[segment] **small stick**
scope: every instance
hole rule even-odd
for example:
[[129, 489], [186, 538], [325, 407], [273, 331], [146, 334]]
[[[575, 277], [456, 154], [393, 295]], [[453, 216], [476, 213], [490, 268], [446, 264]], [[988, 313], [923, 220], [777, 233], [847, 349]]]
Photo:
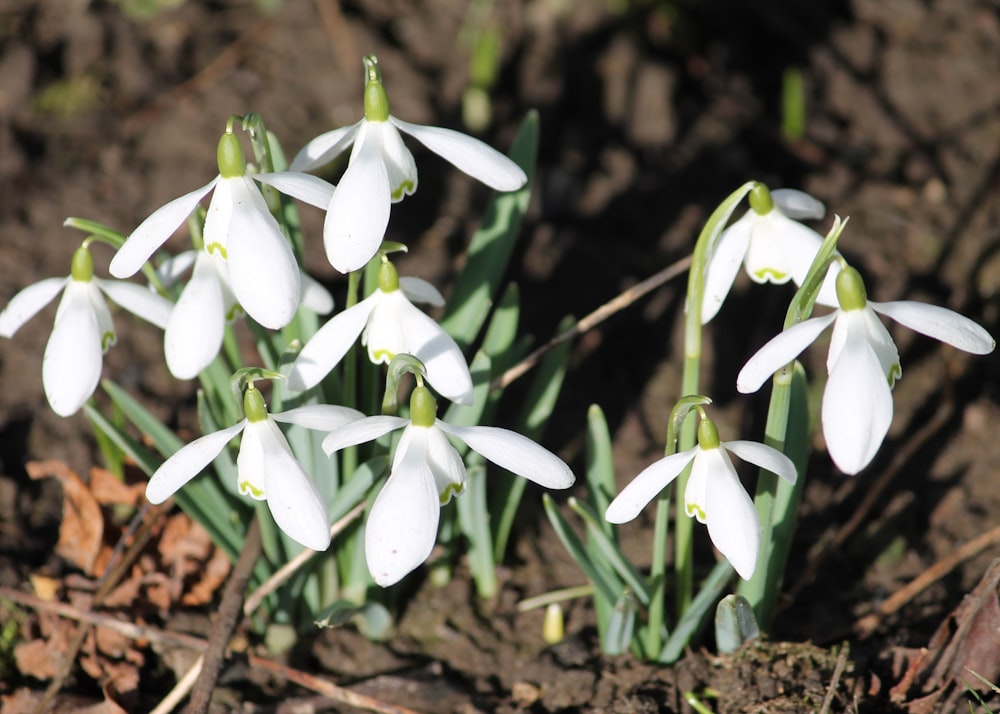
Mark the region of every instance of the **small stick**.
[[833, 675], [819, 713], [820, 714], [826, 714], [828, 713], [840, 679], [846, 667], [848, 649], [847, 645], [843, 645], [840, 650]]
[[595, 310], [530, 354], [494, 380], [490, 386], [490, 391], [504, 388], [535, 366], [546, 353], [565, 342], [592, 329], [611, 316], [629, 306], [637, 300], [663, 284], [680, 275], [690, 267], [691, 255], [678, 261], [643, 281], [631, 287]]
[[966, 543], [925, 570], [912, 581], [881, 603], [875, 612], [859, 619], [855, 624], [855, 631], [862, 637], [866, 637], [872, 633], [883, 619], [895, 613], [925, 589], [946, 575], [963, 562], [992, 546], [1000, 544], [1000, 525]]
[[201, 672], [193, 689], [188, 705], [185, 710], [186, 714], [205, 714], [208, 710], [212, 693], [220, 672], [230, 639], [241, 615], [244, 596], [256, 561], [262, 549], [259, 517], [254, 517], [247, 532], [241, 553], [226, 585], [220, 606], [212, 622], [209, 634], [209, 647], [205, 652]]

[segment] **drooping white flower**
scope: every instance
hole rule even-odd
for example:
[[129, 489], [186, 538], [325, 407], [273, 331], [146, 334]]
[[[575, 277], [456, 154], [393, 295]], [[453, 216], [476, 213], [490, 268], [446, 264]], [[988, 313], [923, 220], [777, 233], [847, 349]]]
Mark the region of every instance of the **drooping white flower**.
[[515, 432], [495, 427], [450, 425], [436, 418], [436, 405], [430, 391], [419, 385], [412, 393], [410, 419], [392, 416], [373, 416], [349, 423], [332, 432], [323, 442], [323, 450], [330, 454], [347, 447], [373, 440], [402, 427], [403, 432], [395, 450], [389, 477], [372, 506], [365, 528], [365, 549], [368, 568], [375, 582], [384, 587], [394, 584], [426, 560], [436, 540], [441, 506], [463, 491], [466, 478], [465, 463], [446, 437], [455, 437], [491, 462], [547, 488], [562, 489], [573, 485], [574, 475], [561, 459], [529, 439]]
[[269, 415], [260, 392], [251, 386], [244, 394], [246, 418], [232, 426], [203, 436], [184, 446], [164, 462], [151, 477], [146, 490], [147, 499], [154, 504], [162, 503], [208, 466], [233, 438], [243, 432], [237, 462], [239, 492], [256, 500], [265, 500], [276, 523], [289, 537], [306, 547], [315, 550], [325, 550], [330, 544], [330, 524], [326, 504], [313, 483], [293, 454], [277, 422], [299, 425], [309, 429], [327, 431], [363, 417], [362, 413], [349, 408], [329, 405], [309, 405]]
[[[208, 367], [219, 351], [222, 344], [226, 323], [244, 314], [230, 285], [227, 263], [217, 254], [201, 250], [184, 251], [165, 262], [157, 269], [165, 286], [171, 285], [193, 264], [192, 276], [182, 291], [170, 315], [164, 335], [164, 350], [167, 365], [172, 375], [179, 379], [192, 379]], [[302, 306], [324, 315], [333, 309], [333, 298], [325, 288], [302, 271], [300, 281]]]
[[[702, 309], [702, 322], [707, 323], [715, 316], [731, 289], [741, 264], [753, 282], [783, 284], [791, 280], [801, 286], [823, 241], [819, 234], [792, 218], [821, 218], [824, 211], [822, 204], [802, 192], [786, 189], [770, 193], [761, 183], [750, 192], [751, 208], [738, 220], [723, 231], [709, 258]], [[839, 265], [832, 263], [817, 298], [818, 304], [835, 305], [836, 298], [834, 284]], [[777, 206], [781, 203], [788, 213]]]
[[995, 349], [995, 339], [975, 322], [946, 308], [910, 301], [879, 303], [867, 300], [863, 282], [856, 270], [845, 266], [836, 279], [836, 290], [840, 308], [827, 315], [808, 319], [789, 328], [764, 345], [743, 367], [737, 378], [737, 389], [744, 393], [756, 392], [772, 374], [793, 360], [832, 323], [833, 331], [827, 363], [829, 377], [824, 391], [821, 414], [824, 437], [831, 457], [839, 469], [849, 475], [856, 474], [872, 461], [889, 429], [893, 413], [892, 388], [902, 373], [896, 346], [876, 313], [882, 314], [916, 331], [973, 354], [987, 354]]
[[761, 527], [753, 502], [743, 487], [730, 458], [730, 453], [767, 470], [794, 484], [797, 471], [790, 459], [779, 451], [763, 444], [750, 441], [721, 442], [713, 422], [703, 418], [699, 425], [699, 444], [691, 449], [665, 457], [646, 468], [625, 487], [606, 509], [605, 518], [612, 523], [623, 523], [631, 520], [691, 463], [691, 470], [684, 495], [685, 512], [707, 526], [711, 541], [744, 580], [749, 580], [755, 570], [759, 551]]
[[127, 277], [135, 273], [187, 218], [204, 196], [213, 191], [204, 227], [205, 249], [225, 260], [230, 285], [239, 303], [249, 316], [265, 327], [278, 330], [288, 324], [298, 308], [301, 292], [301, 272], [290, 245], [270, 211], [256, 181], [270, 185], [282, 192], [315, 206], [326, 208], [333, 193], [333, 186], [315, 176], [294, 172], [247, 174], [245, 161], [237, 136], [227, 132], [220, 140], [218, 150], [220, 174], [207, 184], [162, 206], [138, 226], [112, 260], [109, 270], [115, 277]]
[[412, 155], [403, 142], [399, 132], [408, 134], [464, 172], [498, 191], [514, 191], [528, 182], [524, 171], [510, 159], [479, 140], [453, 130], [404, 122], [389, 114], [389, 107], [376, 57], [364, 57], [366, 69], [365, 117], [355, 124], [325, 133], [311, 140], [297, 155], [290, 166], [293, 171], [307, 171], [326, 164], [353, 145], [348, 167], [330, 201], [324, 228], [324, 243], [329, 261], [337, 269], [345, 273], [360, 269], [377, 253], [388, 224], [391, 205], [417, 189], [417, 169]]
[[117, 340], [110, 313], [102, 293], [124, 308], [161, 328], [166, 326], [172, 305], [168, 300], [149, 291], [140, 285], [97, 278], [93, 275], [93, 259], [88, 249], [83, 245], [73, 256], [71, 275], [65, 278], [48, 278], [30, 286], [17, 293], [0, 315], [0, 336], [11, 338], [23, 324], [41, 310], [62, 291], [63, 296], [57, 309], [52, 332], [47, 343], [43, 358], [42, 371], [43, 386], [50, 406], [59, 416], [69, 416], [78, 411], [93, 393], [100, 379], [104, 352]]
[[399, 278], [395, 267], [386, 260], [381, 266], [378, 287], [370, 296], [332, 318], [313, 335], [296, 358], [288, 375], [288, 387], [295, 390], [305, 390], [319, 383], [343, 357], [360, 334], [372, 363], [389, 363], [396, 354], [411, 354], [425, 364], [428, 381], [440, 395], [461, 404], [470, 404], [472, 400], [472, 381], [468, 366], [458, 345], [435, 321], [414, 306], [410, 299], [439, 306], [444, 304], [443, 296], [429, 283], [419, 278]]

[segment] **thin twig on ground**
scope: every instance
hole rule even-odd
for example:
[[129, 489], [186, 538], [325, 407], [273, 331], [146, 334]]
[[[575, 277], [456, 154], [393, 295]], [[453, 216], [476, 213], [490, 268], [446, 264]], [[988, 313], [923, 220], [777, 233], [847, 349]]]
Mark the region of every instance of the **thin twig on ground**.
[[209, 634], [209, 648], [204, 652], [201, 672], [192, 691], [188, 705], [185, 710], [186, 714], [203, 714], [208, 711], [210, 700], [224, 660], [232, 634], [241, 617], [245, 594], [256, 562], [261, 553], [262, 547], [259, 518], [254, 516], [248, 529], [240, 555], [231, 573], [225, 588], [222, 600], [212, 622]]
[[691, 266], [691, 255], [676, 262], [650, 277], [624, 291], [616, 297], [604, 304], [534, 351], [494, 380], [490, 386], [490, 391], [504, 388], [522, 376], [537, 364], [546, 353], [565, 342], [592, 329], [616, 313], [626, 308], [640, 298], [674, 278], [682, 274]]

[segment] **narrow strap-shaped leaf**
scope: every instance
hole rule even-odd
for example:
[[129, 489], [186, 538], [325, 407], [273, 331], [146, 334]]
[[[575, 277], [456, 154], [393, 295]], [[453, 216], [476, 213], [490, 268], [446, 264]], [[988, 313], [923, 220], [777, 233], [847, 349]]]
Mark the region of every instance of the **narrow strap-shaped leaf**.
[[648, 586], [644, 578], [631, 564], [621, 552], [616, 542], [604, 532], [601, 526], [602, 519], [597, 516], [589, 505], [571, 497], [568, 501], [569, 505], [586, 523], [589, 540], [588, 549], [613, 568], [616, 573], [628, 586], [644, 607], [649, 605], [649, 593]]

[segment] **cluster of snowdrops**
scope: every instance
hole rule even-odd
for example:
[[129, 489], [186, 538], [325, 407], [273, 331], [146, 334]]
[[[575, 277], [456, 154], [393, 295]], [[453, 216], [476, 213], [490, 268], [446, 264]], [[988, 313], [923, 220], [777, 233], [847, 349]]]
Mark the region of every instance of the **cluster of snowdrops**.
[[[401, 132], [500, 193], [522, 190], [529, 177], [514, 161], [475, 139], [452, 130], [411, 124], [392, 117], [376, 58], [365, 57], [364, 118], [309, 141], [284, 171], [250, 169], [232, 117], [218, 145], [218, 177], [156, 210], [127, 237], [75, 218], [67, 224], [91, 233], [74, 255], [69, 277], [46, 279], [17, 293], [0, 315], [0, 335], [9, 336], [62, 292], [42, 366], [44, 391], [53, 410], [64, 417], [83, 408], [101, 381], [102, 355], [116, 340], [106, 298], [163, 329], [166, 365], [178, 380], [203, 375], [226, 347], [228, 329], [241, 319], [266, 330], [285, 330], [302, 311], [325, 315], [334, 309], [331, 294], [304, 272], [282, 215], [282, 194], [326, 211], [322, 240], [331, 266], [352, 276], [366, 270], [375, 277], [366, 297], [348, 293], [348, 305], [292, 347], [285, 369], [243, 371], [236, 418], [178, 449], [152, 471], [146, 494], [152, 503], [164, 502], [210, 466], [239, 437], [236, 467], [238, 493], [265, 502], [278, 528], [303, 547], [324, 551], [331, 543], [329, 500], [316, 486], [325, 474], [307, 469], [283, 430], [290, 425], [319, 432], [327, 455], [380, 439], [391, 455], [386, 481], [376, 480], [364, 525], [364, 555], [372, 580], [383, 587], [397, 582], [427, 559], [437, 540], [441, 507], [466, 489], [469, 451], [548, 489], [569, 489], [575, 476], [565, 462], [527, 437], [507, 429], [441, 420], [435, 395], [460, 406], [473, 404], [474, 382], [467, 359], [453, 337], [413, 303], [444, 306], [442, 294], [424, 279], [399, 276], [390, 256], [402, 247], [385, 240], [392, 205], [417, 190], [417, 170]], [[893, 384], [902, 374], [896, 347], [879, 314], [970, 353], [992, 352], [996, 342], [981, 326], [947, 309], [915, 302], [869, 302], [862, 278], [834, 248], [843, 225], [838, 221], [826, 239], [797, 220], [822, 216], [822, 207], [806, 195], [750, 183], [731, 196], [706, 230], [689, 277], [688, 310], [698, 331], [718, 313], [742, 265], [753, 281], [801, 285], [797, 312], [776, 336], [749, 359], [737, 378], [738, 391], [752, 393], [785, 370], [827, 327], [832, 327], [821, 413], [823, 434], [832, 460], [845, 474], [857, 474], [873, 460], [891, 424]], [[753, 441], [722, 441], [706, 410], [708, 399], [697, 399], [678, 412], [691, 426], [688, 438], [671, 437], [666, 456], [635, 477], [603, 510], [608, 523], [631, 521], [677, 478], [684, 513], [706, 524], [711, 541], [744, 580], [758, 571], [762, 534], [761, 513], [742, 484], [730, 458], [733, 454], [794, 485], [802, 469], [776, 447]], [[367, 415], [351, 406], [309, 403], [270, 413], [255, 380], [280, 380], [288, 394], [315, 394], [360, 339], [372, 364], [389, 364], [390, 392], [412, 374], [408, 413], [400, 417], [390, 396], [383, 414]], [[154, 254], [187, 220], [194, 241], [192, 250], [154, 262]], [[118, 248], [108, 268], [114, 279], [96, 278], [90, 246], [97, 239]], [[349, 161], [337, 186], [310, 174], [350, 149]], [[732, 211], [749, 195], [750, 208], [742, 218], [728, 224]], [[822, 316], [810, 317], [813, 304], [833, 308]], [[150, 285], [125, 280], [142, 270]], [[696, 394], [697, 377], [681, 394]]]

